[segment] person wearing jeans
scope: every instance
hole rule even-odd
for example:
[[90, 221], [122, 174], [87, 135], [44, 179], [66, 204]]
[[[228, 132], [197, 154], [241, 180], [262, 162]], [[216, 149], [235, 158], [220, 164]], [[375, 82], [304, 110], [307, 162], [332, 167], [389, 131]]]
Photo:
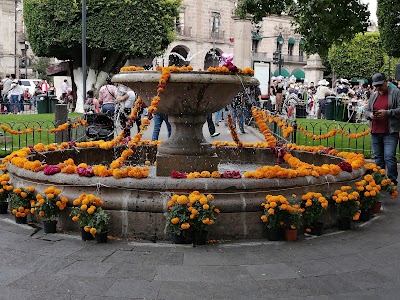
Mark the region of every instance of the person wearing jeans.
[[212, 136], [210, 137], [215, 137], [221, 134], [219, 133], [221, 132], [216, 132], [215, 126], [212, 119], [212, 114], [209, 114], [207, 117], [207, 123], [210, 135]]
[[165, 121], [167, 127], [168, 133], [168, 137], [170, 137], [171, 133], [171, 126], [169, 122], [168, 121], [168, 117], [166, 114], [156, 113], [154, 115], [154, 127], [152, 137], [152, 141], [158, 140], [159, 134], [163, 121]]
[[371, 135], [372, 147], [374, 155], [375, 163], [380, 167], [387, 170], [387, 175], [389, 179], [397, 185], [397, 179], [398, 175], [396, 153], [397, 146], [399, 141], [400, 123], [400, 89], [389, 87], [385, 74], [381, 73], [377, 73], [372, 76], [372, 84], [375, 88], [375, 92], [371, 96], [365, 110], [365, 115], [367, 119], [371, 121]]

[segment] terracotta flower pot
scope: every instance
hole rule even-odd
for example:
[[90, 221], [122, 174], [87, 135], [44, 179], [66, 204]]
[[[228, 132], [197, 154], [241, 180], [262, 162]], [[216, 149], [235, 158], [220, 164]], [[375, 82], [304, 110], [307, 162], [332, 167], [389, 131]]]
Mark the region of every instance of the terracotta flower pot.
[[380, 213], [381, 209], [382, 203], [381, 201], [376, 201], [378, 202], [374, 202], [371, 208], [371, 210], [373, 214], [377, 214]]
[[285, 240], [288, 241], [296, 241], [297, 239], [297, 229], [286, 229], [285, 232]]

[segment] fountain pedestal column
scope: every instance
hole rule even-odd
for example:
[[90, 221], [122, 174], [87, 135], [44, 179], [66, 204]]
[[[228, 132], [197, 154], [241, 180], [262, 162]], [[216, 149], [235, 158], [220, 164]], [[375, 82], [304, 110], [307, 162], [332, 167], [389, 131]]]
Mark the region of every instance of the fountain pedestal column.
[[212, 172], [218, 170], [218, 165], [219, 159], [213, 146], [205, 140], [202, 130], [203, 126], [206, 121], [206, 115], [186, 116], [188, 115], [172, 115], [168, 117], [171, 124], [171, 137], [167, 140], [163, 142], [158, 151], [157, 158], [157, 176], [170, 176], [172, 170], [183, 172], [206, 171]]

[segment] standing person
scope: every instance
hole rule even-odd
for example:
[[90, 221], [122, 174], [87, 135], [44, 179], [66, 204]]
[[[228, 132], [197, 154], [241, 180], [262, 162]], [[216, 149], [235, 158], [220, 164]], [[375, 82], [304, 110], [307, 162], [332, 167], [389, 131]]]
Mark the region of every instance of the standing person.
[[209, 114], [207, 117], [207, 123], [210, 135], [212, 136], [210, 137], [215, 137], [221, 134], [219, 133], [221, 132], [216, 132], [215, 126], [212, 119], [212, 114]]
[[154, 127], [152, 137], [152, 141], [158, 140], [160, 130], [163, 122], [166, 124], [168, 132], [168, 137], [170, 137], [171, 133], [171, 126], [169, 122], [168, 121], [168, 116], [165, 114], [159, 113], [155, 113], [154, 116]]
[[282, 113], [283, 98], [283, 94], [285, 90], [284, 85], [281, 78], [278, 78], [277, 81], [276, 85], [274, 90], [276, 99], [276, 112], [280, 114]]
[[325, 117], [326, 97], [333, 93], [333, 92], [329, 87], [329, 83], [327, 80], [323, 79], [318, 82], [318, 85], [315, 96], [315, 101], [317, 101], [319, 103], [321, 118], [325, 118]]
[[379, 166], [387, 171], [388, 178], [397, 185], [397, 181], [398, 173], [397, 166], [396, 151], [399, 139], [400, 125], [400, 90], [388, 86], [388, 82], [384, 73], [377, 73], [372, 76], [372, 84], [376, 90], [371, 96], [365, 109], [365, 115], [368, 120], [371, 120], [371, 139], [375, 162]]
[[244, 134], [246, 133], [244, 129], [244, 108], [245, 104], [244, 97], [244, 91], [240, 91], [233, 99], [231, 103], [231, 112], [232, 118], [236, 129], [236, 124], [239, 123], [239, 126], [240, 134]]
[[32, 98], [31, 97], [32, 101], [32, 106], [33, 104], [34, 108], [36, 108], [38, 99], [38, 96], [43, 93], [40, 86], [40, 84], [37, 80], [37, 82], [35, 82], [34, 94]]
[[117, 95], [117, 88], [116, 86], [112, 84], [110, 75], [108, 76], [106, 80], [106, 85], [105, 85], [100, 88], [99, 95], [99, 102], [102, 106], [101, 108], [101, 112], [106, 113], [114, 114], [115, 112], [115, 102]]
[[48, 93], [49, 89], [49, 85], [46, 80], [42, 80], [41, 85], [41, 89], [43, 93]]
[[10, 113], [19, 114], [20, 112], [20, 107], [19, 102], [21, 95], [22, 94], [23, 94], [22, 90], [19, 84], [18, 85], [18, 80], [14, 79], [11, 86], [10, 90], [8, 92], [10, 99]]
[[[130, 127], [131, 126], [127, 127], [130, 114], [137, 98], [136, 93], [130, 89], [123, 86], [119, 84], [118, 89], [120, 92], [120, 96], [116, 100], [116, 104], [120, 105], [119, 111], [120, 111], [119, 117], [121, 126], [124, 130], [124, 136], [126, 137], [130, 136]], [[140, 131], [141, 119], [141, 115], [142, 111], [139, 111], [136, 120], [137, 130], [138, 134]]]
[[30, 89], [26, 88], [23, 95], [24, 102], [29, 103], [29, 110], [32, 110], [32, 96], [29, 92], [29, 90]]
[[50, 82], [49, 87], [48, 94], [51, 95], [56, 95], [56, 89], [53, 82]]
[[66, 101], [65, 100], [66, 96], [67, 98], [68, 90], [69, 88], [67, 79], [64, 79], [64, 80], [61, 86], [62, 98], [62, 100]]

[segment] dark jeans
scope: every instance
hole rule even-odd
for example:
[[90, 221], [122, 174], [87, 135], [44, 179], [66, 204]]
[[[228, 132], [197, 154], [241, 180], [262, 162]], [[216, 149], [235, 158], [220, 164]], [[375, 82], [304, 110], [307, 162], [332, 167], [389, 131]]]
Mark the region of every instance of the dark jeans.
[[398, 172], [397, 168], [396, 151], [398, 145], [399, 137], [398, 132], [390, 134], [371, 134], [372, 147], [373, 149], [375, 163], [383, 169], [386, 168], [388, 177], [391, 181], [397, 183]]
[[212, 114], [211, 114], [207, 116], [207, 123], [210, 135], [213, 135], [215, 132], [215, 127], [214, 123], [212, 119]]
[[103, 113], [107, 113], [114, 114], [115, 110], [115, 105], [113, 104], [103, 104], [101, 108], [101, 112]]
[[152, 137], [152, 141], [157, 140], [158, 140], [159, 134], [162, 124], [163, 121], [165, 121], [167, 127], [168, 133], [168, 137], [170, 137], [171, 133], [171, 126], [169, 122], [168, 121], [168, 116], [164, 114], [159, 113], [155, 113], [154, 116], [154, 128]]

